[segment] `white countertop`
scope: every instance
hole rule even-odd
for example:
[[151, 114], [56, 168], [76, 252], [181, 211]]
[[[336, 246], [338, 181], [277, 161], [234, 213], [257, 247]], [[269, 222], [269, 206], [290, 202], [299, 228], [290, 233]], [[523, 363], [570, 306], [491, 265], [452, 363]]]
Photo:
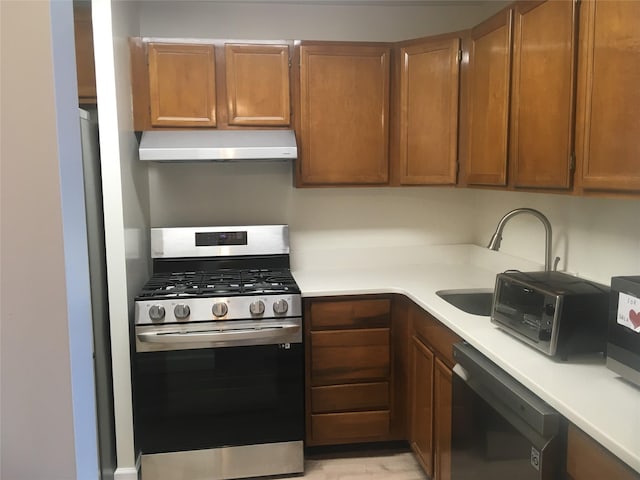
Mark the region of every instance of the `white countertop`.
[[292, 255], [292, 271], [304, 297], [390, 293], [403, 294], [434, 316], [605, 447], [635, 470], [640, 472], [640, 390], [624, 381], [615, 373], [606, 368], [601, 354], [570, 357], [569, 361], [554, 360], [508, 335], [491, 324], [489, 318], [468, 314], [451, 305], [435, 294], [436, 290], [486, 287], [493, 288], [496, 274], [507, 269], [536, 270], [541, 266], [472, 245], [453, 245], [449, 246], [423, 246], [330, 251], [302, 251]]

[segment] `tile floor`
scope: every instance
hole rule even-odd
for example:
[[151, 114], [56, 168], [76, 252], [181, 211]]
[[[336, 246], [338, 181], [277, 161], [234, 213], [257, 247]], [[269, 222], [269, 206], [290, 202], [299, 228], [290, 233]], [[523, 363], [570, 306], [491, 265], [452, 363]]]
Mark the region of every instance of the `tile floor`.
[[292, 479], [304, 478], [310, 480], [428, 480], [428, 478], [422, 471], [412, 453], [401, 450], [378, 450], [374, 451], [365, 451], [316, 454], [307, 455], [305, 462], [305, 475], [288, 477]]

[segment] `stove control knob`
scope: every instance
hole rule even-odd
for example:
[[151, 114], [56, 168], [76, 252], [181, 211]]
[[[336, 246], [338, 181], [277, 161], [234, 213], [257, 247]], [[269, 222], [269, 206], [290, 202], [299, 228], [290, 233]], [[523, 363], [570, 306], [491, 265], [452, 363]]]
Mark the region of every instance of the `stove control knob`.
[[165, 316], [165, 310], [163, 306], [158, 305], [154, 305], [150, 307], [149, 311], [149, 315], [150, 319], [154, 321], [158, 321], [162, 320]]
[[250, 313], [253, 315], [261, 315], [264, 313], [265, 309], [265, 305], [263, 301], [259, 300], [252, 302], [249, 307]]
[[188, 305], [180, 304], [179, 304], [174, 307], [174, 314], [177, 320], [183, 320], [189, 317], [190, 313], [190, 309]]
[[213, 304], [212, 311], [213, 315], [217, 317], [221, 317], [225, 316], [228, 312], [228, 307], [226, 303], [220, 302]]
[[274, 313], [280, 315], [285, 314], [288, 310], [288, 304], [286, 300], [282, 299], [278, 300], [273, 303], [273, 309]]

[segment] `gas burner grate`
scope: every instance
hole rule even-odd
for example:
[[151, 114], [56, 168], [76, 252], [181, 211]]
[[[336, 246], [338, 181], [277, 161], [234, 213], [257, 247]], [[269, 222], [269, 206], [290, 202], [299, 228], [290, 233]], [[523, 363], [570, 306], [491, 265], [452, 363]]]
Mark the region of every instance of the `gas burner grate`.
[[211, 272], [182, 272], [160, 273], [154, 274], [143, 288], [137, 299], [157, 299], [179, 297], [204, 297], [229, 296], [247, 294], [268, 294], [299, 293], [298, 288], [289, 270], [285, 269], [276, 270], [264, 269], [245, 269], [241, 270], [229, 269], [224, 269]]

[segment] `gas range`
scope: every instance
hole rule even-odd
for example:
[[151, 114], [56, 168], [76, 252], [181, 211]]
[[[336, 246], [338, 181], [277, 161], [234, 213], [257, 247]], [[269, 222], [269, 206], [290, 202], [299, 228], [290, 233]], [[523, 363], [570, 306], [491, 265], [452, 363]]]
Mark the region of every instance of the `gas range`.
[[304, 358], [301, 293], [289, 269], [288, 227], [284, 225], [266, 226], [173, 228], [151, 229], [152, 276], [135, 299], [135, 349], [133, 364], [136, 444], [141, 452], [141, 475], [143, 480], [172, 480], [189, 474], [189, 478], [227, 479], [298, 473], [303, 472], [304, 404]]

